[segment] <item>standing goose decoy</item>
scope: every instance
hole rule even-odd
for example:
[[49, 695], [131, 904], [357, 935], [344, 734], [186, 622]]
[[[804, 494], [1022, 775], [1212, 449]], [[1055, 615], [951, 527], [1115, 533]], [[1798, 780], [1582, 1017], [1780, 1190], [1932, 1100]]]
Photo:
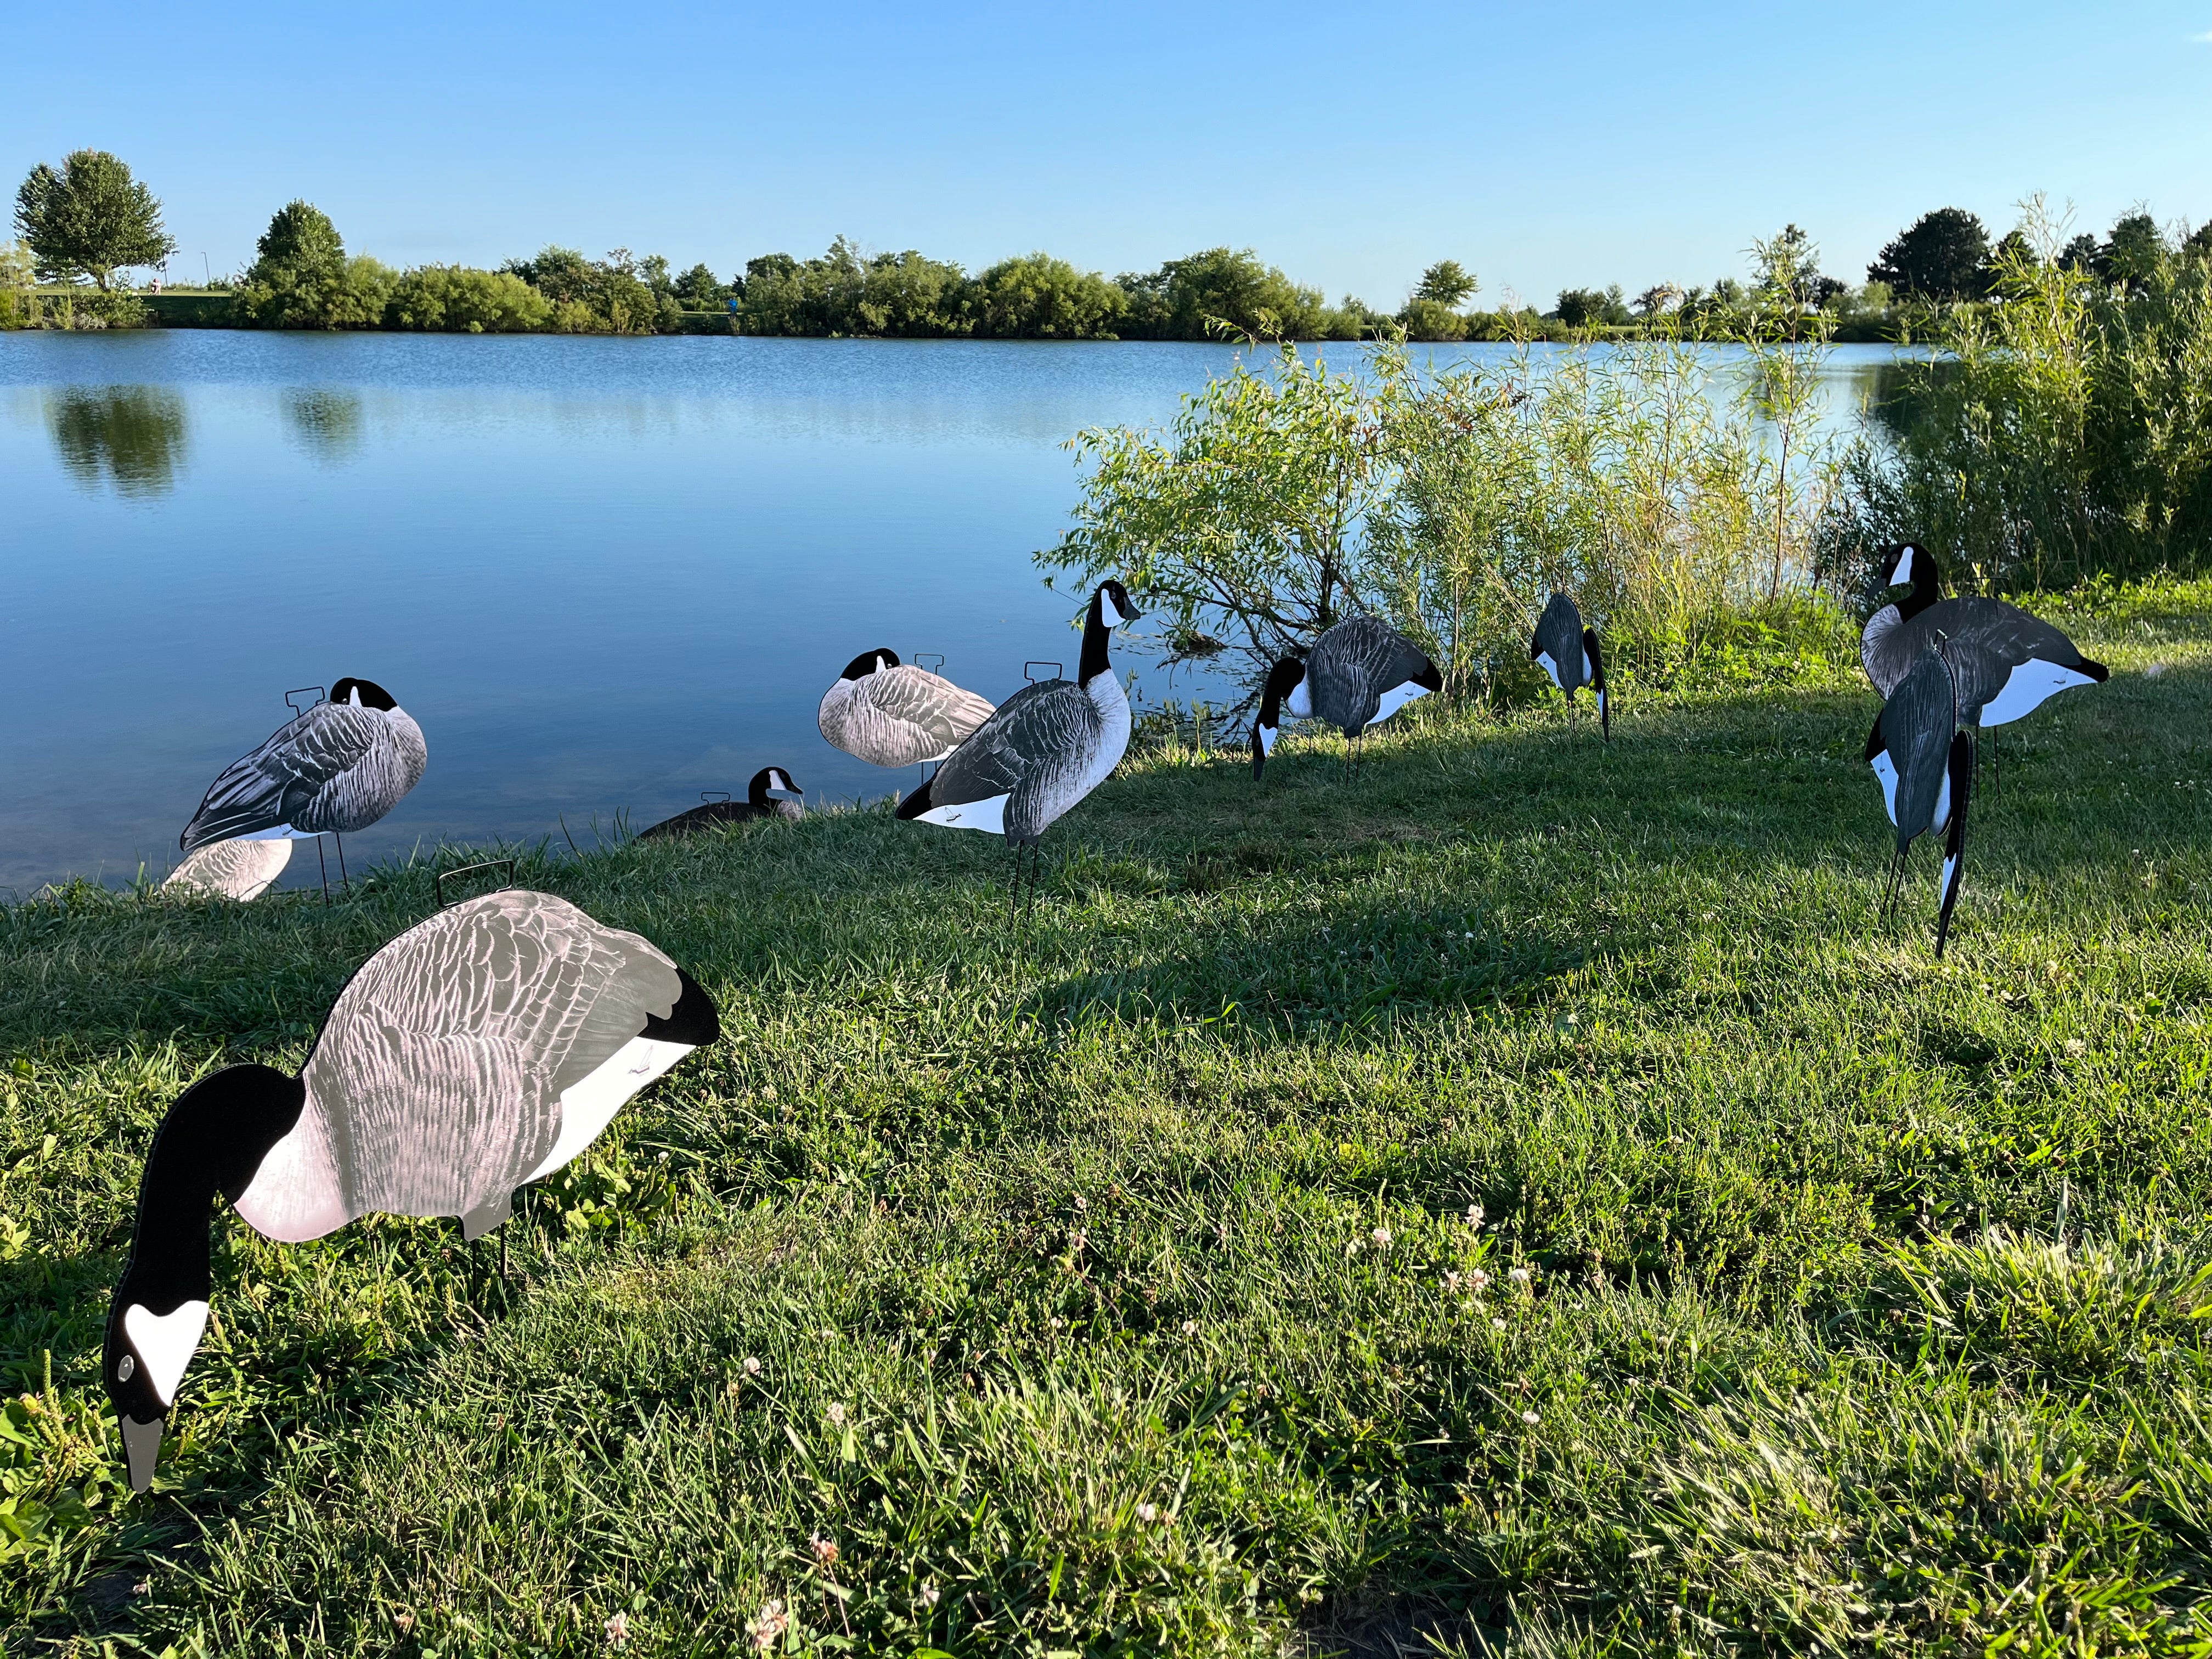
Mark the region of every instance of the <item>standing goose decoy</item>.
[[366, 680], [345, 677], [332, 686], [328, 701], [312, 705], [220, 775], [179, 838], [180, 850], [189, 853], [214, 842], [234, 839], [307, 838], [365, 829], [387, 814], [419, 781], [427, 766], [427, 747], [420, 727], [382, 687]]
[[219, 896], [242, 902], [252, 901], [270, 887], [289, 863], [293, 843], [288, 837], [224, 840], [203, 846], [191, 853], [163, 882], [162, 888], [182, 895]]
[[1609, 701], [1600, 639], [1595, 628], [1584, 627], [1574, 601], [1564, 593], [1554, 592], [1534, 628], [1530, 658], [1541, 665], [1565, 696], [1570, 715], [1573, 711], [1575, 690], [1587, 684], [1595, 694], [1602, 736], [1609, 740]]
[[993, 704], [935, 673], [902, 662], [896, 653], [885, 647], [855, 658], [822, 699], [817, 720], [823, 736], [833, 747], [875, 766], [890, 769], [942, 761], [994, 713]]
[[1030, 850], [1032, 891], [1042, 834], [1110, 775], [1125, 752], [1132, 727], [1127, 696], [1109, 660], [1111, 631], [1137, 616], [1121, 582], [1109, 579], [1097, 589], [1087, 610], [1077, 681], [1057, 678], [1029, 684], [997, 708], [921, 786], [899, 803], [896, 817], [1003, 836], [1016, 852], [1014, 894], [1019, 893], [1024, 850]]
[[2020, 719], [2060, 690], [2106, 681], [2110, 673], [2105, 665], [2086, 659], [2060, 629], [2008, 603], [1987, 598], [1941, 598], [1941, 571], [1932, 555], [1915, 543], [1884, 550], [1879, 568], [1885, 587], [1911, 586], [1905, 599], [1883, 605], [1868, 621], [1862, 636], [1862, 665], [1875, 690], [1887, 698], [1929, 647], [1941, 640], [1959, 683], [1962, 722], [1990, 729]]
[[1960, 885], [1973, 769], [1974, 739], [1962, 728], [1959, 684], [1944, 647], [1930, 647], [1897, 684], [1870, 732], [1864, 755], [1881, 783], [1896, 837], [1883, 908], [1887, 910], [1900, 893], [1911, 844], [1923, 832], [1946, 834], [1935, 955], [1942, 958]]
[[709, 801], [640, 831], [637, 839], [679, 837], [710, 827], [772, 817], [797, 821], [805, 816], [802, 802], [772, 799], [771, 790], [804, 797], [804, 792], [782, 768], [771, 766], [762, 769], [751, 779], [745, 801]]
[[1357, 617], [1336, 623], [1322, 633], [1304, 661], [1287, 657], [1275, 663], [1266, 683], [1252, 740], [1254, 777], [1259, 778], [1276, 742], [1282, 716], [1317, 719], [1340, 729], [1348, 744], [1414, 700], [1442, 689], [1442, 679], [1431, 659], [1397, 632], [1374, 617]]
[[375, 952], [339, 994], [298, 1078], [256, 1063], [228, 1066], [198, 1082], [174, 1102], [155, 1134], [143, 1174], [131, 1251], [111, 1303], [103, 1376], [119, 1419], [134, 1491], [149, 1487], [170, 1407], [210, 1316], [211, 1212], [219, 1194], [259, 1234], [283, 1243], [315, 1239], [372, 1212], [416, 1217], [459, 1216], [471, 1240], [507, 1219], [516, 1188], [559, 1169], [591, 1145], [623, 1105], [689, 1052], [720, 1035], [715, 1005], [691, 978], [642, 937], [603, 927], [562, 899], [522, 890], [487, 894], [430, 917]]

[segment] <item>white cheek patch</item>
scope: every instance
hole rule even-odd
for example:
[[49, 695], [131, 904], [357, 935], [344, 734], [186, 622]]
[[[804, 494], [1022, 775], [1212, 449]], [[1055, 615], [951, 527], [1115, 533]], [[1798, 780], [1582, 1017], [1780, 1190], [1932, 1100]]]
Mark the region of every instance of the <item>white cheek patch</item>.
[[1109, 594], [1102, 591], [1098, 597], [1101, 619], [1103, 627], [1113, 629], [1121, 626], [1125, 619], [1115, 605]]
[[1277, 728], [1262, 724], [1255, 727], [1260, 738], [1262, 755], [1271, 756], [1278, 738]]
[[599, 1137], [623, 1106], [663, 1075], [690, 1051], [691, 1046], [640, 1036], [633, 1039], [587, 1077], [562, 1091], [560, 1133], [554, 1146], [543, 1161], [523, 1179], [535, 1181], [569, 1163]]
[[1003, 795], [977, 801], [933, 808], [919, 815], [921, 820], [946, 827], [976, 830], [993, 835], [1004, 835], [1004, 811], [1010, 795]]
[[1538, 653], [1535, 659], [1544, 669], [1557, 689], [1564, 689], [1557, 663], [1548, 652]]
[[1285, 702], [1285, 708], [1293, 718], [1311, 718], [1312, 708], [1309, 679], [1302, 678], [1292, 689]]
[[210, 1313], [210, 1304], [202, 1299], [185, 1302], [168, 1315], [155, 1315], [143, 1304], [132, 1303], [125, 1311], [125, 1334], [143, 1364], [145, 1376], [165, 1407], [170, 1404], [201, 1339]]
[[1410, 702], [1427, 695], [1427, 688], [1407, 681], [1382, 694], [1371, 724], [1377, 724], [1386, 720]]
[[1899, 781], [1898, 773], [1888, 752], [1885, 750], [1874, 757], [1870, 764], [1882, 788], [1887, 814], [1893, 826], [1897, 821], [1896, 796]]
[[1908, 584], [1913, 580], [1912, 569], [1915, 550], [1910, 544], [1901, 549], [1892, 578], [1891, 586]]
[[1983, 728], [2005, 724], [2031, 712], [2051, 696], [2074, 686], [2095, 684], [2088, 676], [2042, 659], [2032, 659], [2013, 669], [1997, 696], [1984, 705], [1978, 721]]

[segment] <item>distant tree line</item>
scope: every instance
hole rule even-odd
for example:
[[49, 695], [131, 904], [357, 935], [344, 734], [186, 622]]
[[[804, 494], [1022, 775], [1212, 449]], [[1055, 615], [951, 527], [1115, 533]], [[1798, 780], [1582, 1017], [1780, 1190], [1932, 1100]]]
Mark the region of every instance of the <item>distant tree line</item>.
[[[1478, 279], [1455, 259], [1431, 264], [1399, 310], [1382, 312], [1347, 294], [1334, 304], [1248, 250], [1218, 246], [1112, 278], [1041, 252], [1004, 259], [975, 274], [916, 251], [869, 252], [843, 236], [813, 258], [765, 253], [724, 281], [702, 263], [678, 274], [665, 258], [616, 249], [598, 260], [556, 246], [492, 270], [438, 264], [398, 270], [369, 256], [348, 253], [335, 223], [311, 204], [295, 200], [275, 214], [248, 269], [230, 283], [226, 322], [255, 327], [641, 334], [726, 329], [771, 336], [1099, 340], [1358, 339], [1391, 334], [1427, 342], [1680, 332], [1738, 336], [1747, 326], [1777, 327], [1772, 290], [1724, 276], [1706, 288], [1656, 283], [1631, 300], [1620, 285], [1562, 289], [1548, 313], [1512, 301], [1496, 311], [1472, 309]], [[174, 250], [155, 198], [117, 156], [87, 149], [33, 168], [16, 194], [16, 250], [0, 255], [0, 326], [40, 319], [21, 278], [90, 287], [57, 313], [72, 325], [123, 325], [143, 319], [137, 299], [114, 289], [116, 271], [161, 264]], [[1791, 271], [1790, 334], [1808, 319], [1826, 337], [1889, 338], [1942, 307], [1989, 301], [2024, 245], [2018, 229], [1995, 242], [1974, 214], [1950, 206], [1924, 215], [1887, 245], [1857, 287], [1819, 271], [1804, 231], [1787, 227], [1781, 245]], [[2121, 217], [2105, 239], [2077, 234], [2057, 253], [2059, 264], [2112, 285], [2142, 282], [2166, 257], [2212, 254], [2212, 225], [2171, 238], [2140, 208]]]

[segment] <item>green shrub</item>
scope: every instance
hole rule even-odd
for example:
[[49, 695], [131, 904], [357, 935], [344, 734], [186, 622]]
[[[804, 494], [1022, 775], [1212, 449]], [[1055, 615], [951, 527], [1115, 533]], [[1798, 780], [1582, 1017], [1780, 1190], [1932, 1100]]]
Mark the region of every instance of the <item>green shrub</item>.
[[396, 274], [369, 256], [348, 257], [338, 233], [330, 217], [303, 200], [295, 200], [276, 214], [258, 244], [257, 258], [237, 292], [233, 314], [250, 325], [276, 328], [339, 329], [374, 327], [381, 325]]
[[532, 331], [547, 328], [554, 319], [554, 307], [542, 294], [512, 272], [435, 264], [410, 269], [394, 283], [385, 312], [386, 325], [393, 329], [465, 332]]
[[1084, 272], [1067, 262], [1040, 252], [994, 264], [975, 279], [969, 302], [976, 332], [988, 337], [1013, 338], [1111, 339], [1127, 307], [1127, 296], [1120, 287], [1096, 272]]
[[640, 275], [639, 264], [624, 250], [616, 250], [602, 261], [590, 261], [576, 250], [549, 246], [530, 260], [510, 260], [501, 270], [532, 287], [550, 306], [551, 325], [560, 332], [650, 334], [661, 325], [662, 299]]

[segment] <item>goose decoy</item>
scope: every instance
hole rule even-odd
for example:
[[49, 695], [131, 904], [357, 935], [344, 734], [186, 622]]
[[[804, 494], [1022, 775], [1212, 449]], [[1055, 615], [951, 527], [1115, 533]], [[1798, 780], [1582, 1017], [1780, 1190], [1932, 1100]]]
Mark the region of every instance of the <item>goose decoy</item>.
[[312, 705], [218, 775], [179, 841], [186, 854], [216, 842], [235, 839], [304, 838], [355, 831], [380, 820], [420, 781], [427, 764], [427, 747], [420, 727], [382, 687], [349, 676], [333, 685], [327, 701]]
[[192, 851], [163, 882], [162, 888], [182, 895], [222, 896], [245, 903], [258, 896], [275, 882], [289, 863], [293, 843], [289, 837], [234, 839], [209, 843]]
[[1408, 640], [1376, 618], [1358, 616], [1323, 630], [1304, 660], [1287, 657], [1275, 663], [1266, 683], [1252, 740], [1254, 777], [1258, 779], [1276, 741], [1282, 715], [1320, 720], [1340, 729], [1349, 743], [1415, 699], [1442, 689], [1442, 679], [1432, 660]]
[[1870, 732], [1864, 755], [1881, 783], [1896, 837], [1883, 907], [1886, 911], [1901, 891], [1910, 845], [1923, 832], [1946, 835], [1935, 955], [1942, 958], [1960, 885], [1973, 765], [1973, 738], [1961, 726], [1960, 690], [1944, 646], [1931, 647], [1895, 686]]
[[1111, 631], [1137, 616], [1121, 583], [1109, 579], [1096, 590], [1087, 610], [1077, 681], [1057, 678], [1030, 684], [997, 708], [927, 781], [898, 804], [896, 817], [1003, 836], [1017, 854], [1013, 892], [1019, 893], [1024, 851], [1029, 851], [1033, 891], [1039, 840], [1046, 830], [1110, 775], [1126, 750], [1132, 725], [1127, 696], [1109, 660]]
[[1941, 640], [1959, 684], [1962, 723], [1989, 729], [2020, 719], [2060, 690], [2106, 681], [2110, 673], [2105, 665], [2086, 659], [2060, 629], [2008, 603], [1987, 598], [1941, 598], [1941, 571], [1934, 556], [1917, 543], [1884, 549], [1877, 570], [1885, 589], [1910, 585], [1905, 599], [1883, 605], [1868, 621], [1862, 636], [1862, 665], [1876, 690], [1887, 698], [1929, 647]]
[[771, 817], [797, 820], [805, 816], [802, 802], [771, 798], [770, 790], [802, 796], [804, 792], [782, 768], [773, 766], [761, 769], [750, 781], [745, 801], [711, 800], [652, 826], [638, 834], [637, 839], [679, 837], [709, 827]]
[[897, 768], [941, 761], [970, 735], [994, 711], [993, 704], [937, 674], [902, 662], [896, 653], [884, 647], [854, 659], [820, 702], [817, 725], [826, 740], [836, 749], [878, 767]]
[[1595, 629], [1583, 626], [1576, 603], [1565, 593], [1554, 592], [1535, 626], [1530, 654], [1565, 695], [1569, 713], [1572, 714], [1576, 690], [1589, 685], [1595, 694], [1602, 736], [1609, 740], [1609, 701], [1600, 639]]
[[370, 957], [340, 993], [298, 1077], [258, 1064], [232, 1065], [196, 1083], [173, 1103], [156, 1133], [143, 1172], [133, 1242], [106, 1322], [103, 1377], [119, 1418], [133, 1490], [148, 1489], [170, 1407], [208, 1320], [212, 1286], [210, 1231], [218, 1194], [256, 1231], [279, 1243], [315, 1239], [370, 1212], [459, 1218], [471, 1240], [507, 1219], [516, 1188], [558, 1170], [591, 1145], [623, 1105], [693, 1048], [720, 1036], [715, 1005], [688, 975], [642, 937], [603, 927], [562, 898], [511, 890], [462, 902], [410, 928]]

